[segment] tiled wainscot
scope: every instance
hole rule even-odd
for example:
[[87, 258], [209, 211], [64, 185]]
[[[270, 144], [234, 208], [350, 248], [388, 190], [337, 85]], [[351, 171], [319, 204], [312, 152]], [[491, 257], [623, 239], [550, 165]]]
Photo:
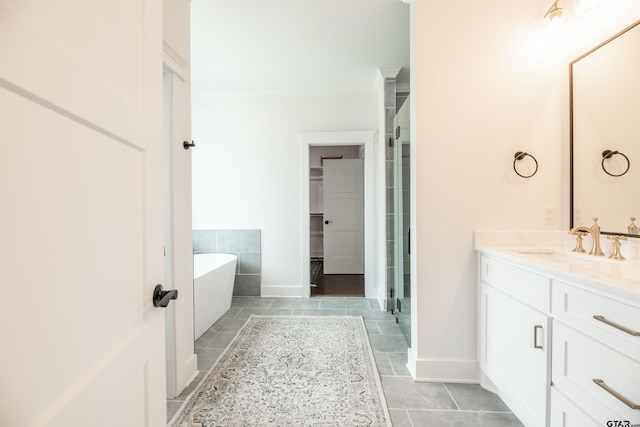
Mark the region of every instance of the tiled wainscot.
[[193, 241], [194, 253], [230, 253], [238, 256], [238, 260], [233, 295], [238, 296], [259, 296], [261, 287], [261, 230], [251, 229], [205, 229], [203, 230], [193, 230]]

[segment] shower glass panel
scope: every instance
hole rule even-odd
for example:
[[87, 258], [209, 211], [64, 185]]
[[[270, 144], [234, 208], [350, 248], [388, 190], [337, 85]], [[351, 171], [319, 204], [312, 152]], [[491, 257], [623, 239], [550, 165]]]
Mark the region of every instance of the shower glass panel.
[[395, 272], [395, 308], [394, 313], [402, 331], [409, 345], [411, 345], [411, 291], [410, 234], [410, 126], [409, 101], [408, 96], [402, 104], [394, 120], [396, 131], [394, 162], [394, 244]]

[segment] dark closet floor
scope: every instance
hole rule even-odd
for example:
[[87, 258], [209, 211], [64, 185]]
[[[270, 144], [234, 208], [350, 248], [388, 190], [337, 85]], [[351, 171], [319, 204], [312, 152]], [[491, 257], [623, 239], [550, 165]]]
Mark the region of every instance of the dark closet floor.
[[364, 275], [326, 275], [321, 273], [318, 280], [317, 287], [311, 287], [311, 296], [336, 296], [363, 297], [365, 296], [364, 287]]

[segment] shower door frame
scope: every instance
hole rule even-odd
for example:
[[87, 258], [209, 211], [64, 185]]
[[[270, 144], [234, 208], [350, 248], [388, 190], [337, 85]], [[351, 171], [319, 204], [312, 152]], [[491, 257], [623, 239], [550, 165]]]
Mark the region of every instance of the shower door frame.
[[[405, 272], [405, 256], [411, 258], [410, 253], [410, 235], [405, 234], [404, 225], [404, 204], [403, 169], [403, 146], [411, 147], [410, 140], [402, 141], [398, 139], [395, 144], [394, 175], [396, 186], [394, 190], [394, 211], [395, 215], [394, 230], [395, 284], [394, 307], [394, 313], [399, 324], [403, 322], [401, 318], [409, 325], [408, 331], [402, 330], [409, 344], [411, 341], [411, 335], [410, 331], [412, 322], [410, 312], [410, 303], [406, 306], [402, 306], [402, 301], [405, 300], [405, 273], [411, 274], [411, 270]], [[401, 308], [409, 309], [409, 313], [403, 313]], [[410, 221], [408, 231], [410, 234], [411, 226]], [[409, 207], [409, 214], [412, 212]], [[405, 255], [405, 248], [407, 252]]]
[[[400, 324], [406, 339], [409, 344], [411, 343], [411, 331], [413, 322], [411, 318], [411, 300], [407, 302], [405, 296], [405, 273], [410, 274], [409, 282], [412, 280], [411, 266], [414, 262], [411, 258], [411, 237], [410, 239], [412, 213], [411, 208], [411, 200], [414, 196], [411, 182], [412, 164], [411, 123], [410, 116], [401, 118], [396, 114], [394, 121], [395, 134], [393, 152], [393, 264], [394, 268], [393, 275], [393, 310], [397, 323]], [[407, 232], [405, 233], [404, 185], [406, 178], [409, 182], [408, 187], [410, 202], [408, 209], [409, 221]], [[403, 149], [404, 145], [409, 148], [409, 167], [408, 176], [404, 178]], [[409, 95], [400, 110], [410, 109], [411, 103]], [[409, 259], [409, 271], [405, 271], [405, 258]], [[409, 298], [411, 299], [411, 284], [409, 283]]]

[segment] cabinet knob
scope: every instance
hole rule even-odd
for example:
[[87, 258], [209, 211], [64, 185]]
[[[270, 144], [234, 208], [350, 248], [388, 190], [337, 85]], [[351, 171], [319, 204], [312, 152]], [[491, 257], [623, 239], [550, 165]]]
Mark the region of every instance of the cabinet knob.
[[324, 223], [326, 225], [330, 224], [332, 221], [328, 220], [325, 220]]

